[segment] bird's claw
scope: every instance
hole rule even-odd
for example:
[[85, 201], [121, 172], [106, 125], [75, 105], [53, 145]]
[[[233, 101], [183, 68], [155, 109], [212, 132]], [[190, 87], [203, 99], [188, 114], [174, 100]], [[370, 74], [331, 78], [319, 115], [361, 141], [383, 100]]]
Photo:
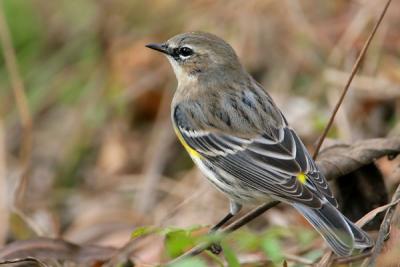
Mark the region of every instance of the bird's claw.
[[219, 255], [222, 251], [223, 250], [220, 244], [216, 243], [212, 243], [208, 248], [209, 251], [216, 255]]

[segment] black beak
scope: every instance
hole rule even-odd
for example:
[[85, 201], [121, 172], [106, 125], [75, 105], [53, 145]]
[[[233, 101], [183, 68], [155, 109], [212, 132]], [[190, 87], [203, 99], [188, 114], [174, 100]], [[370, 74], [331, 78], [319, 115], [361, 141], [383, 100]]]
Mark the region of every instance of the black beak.
[[153, 44], [148, 44], [145, 46], [151, 49], [155, 50], [168, 55], [170, 54], [168, 48], [169, 47], [165, 44], [161, 44], [151, 43]]

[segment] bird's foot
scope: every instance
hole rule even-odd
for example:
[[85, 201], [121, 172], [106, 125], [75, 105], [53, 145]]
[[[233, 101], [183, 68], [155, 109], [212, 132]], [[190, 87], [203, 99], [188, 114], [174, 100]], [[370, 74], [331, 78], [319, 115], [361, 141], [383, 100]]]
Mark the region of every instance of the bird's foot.
[[223, 250], [221, 245], [218, 243], [213, 243], [206, 249], [208, 250], [212, 253], [216, 255], [219, 255], [222, 251]]

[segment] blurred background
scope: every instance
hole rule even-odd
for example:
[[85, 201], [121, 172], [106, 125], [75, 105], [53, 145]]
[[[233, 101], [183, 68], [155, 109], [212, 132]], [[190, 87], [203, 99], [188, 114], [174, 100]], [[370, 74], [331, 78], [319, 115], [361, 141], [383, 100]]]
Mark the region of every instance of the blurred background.
[[[79, 1], [57, 0], [1, 0], [5, 20], [0, 25], [2, 33], [9, 31], [12, 41], [11, 49], [3, 46], [0, 62], [0, 182], [2, 192], [0, 199], [0, 245], [15, 240], [29, 239], [36, 236], [59, 237], [80, 244], [94, 244], [121, 247], [130, 239], [132, 230], [139, 226], [182, 227], [213, 224], [224, 215], [228, 207], [227, 200], [206, 182], [178, 143], [171, 128], [169, 112], [176, 81], [172, 70], [164, 57], [144, 47], [147, 43], [164, 41], [178, 33], [195, 30], [211, 32], [228, 41], [234, 48], [248, 71], [265, 86], [308, 147], [312, 150], [349, 75], [351, 68], [385, 2], [373, 0], [306, 1], [251, 0], [247, 1], [173, 0], [140, 1], [136, 0], [83, 0]], [[399, 1], [393, 1], [376, 35], [330, 132], [330, 137], [348, 143], [368, 138], [400, 135], [400, 30]], [[323, 242], [301, 217], [283, 204], [258, 219], [242, 232], [241, 239], [266, 231], [267, 225], [287, 229], [279, 244], [298, 254], [295, 245], [299, 239], [315, 248]], [[165, 257], [162, 239], [141, 248], [140, 261], [149, 263], [162, 261]], [[400, 180], [399, 176], [390, 175], [400, 161], [381, 160], [377, 164], [384, 176], [387, 192], [392, 192]], [[20, 75], [14, 75], [7, 70], [3, 56], [12, 54], [14, 49]], [[14, 84], [25, 90], [29, 112], [18, 112], [16, 100], [23, 106], [23, 96], [15, 92]], [[310, 250], [309, 260], [320, 256], [322, 251]], [[264, 250], [270, 250], [264, 241]]]

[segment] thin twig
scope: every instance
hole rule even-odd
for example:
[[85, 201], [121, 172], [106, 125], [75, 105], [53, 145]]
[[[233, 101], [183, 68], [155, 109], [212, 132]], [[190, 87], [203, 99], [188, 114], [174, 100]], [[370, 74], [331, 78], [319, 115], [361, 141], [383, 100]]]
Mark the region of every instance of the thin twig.
[[16, 190], [15, 201], [15, 205], [20, 206], [22, 201], [27, 184], [29, 175], [32, 146], [32, 120], [26, 95], [23, 81], [20, 74], [18, 66], [15, 52], [10, 35], [9, 30], [1, 3], [0, 5], [0, 40], [8, 74], [9, 74], [10, 80], [21, 122], [22, 130], [22, 137], [20, 149], [20, 162], [22, 169], [21, 176]]
[[9, 224], [9, 212], [8, 197], [8, 193], [6, 175], [6, 152], [5, 137], [3, 125], [1, 118], [0, 119], [0, 215], [1, 213], [0, 220], [0, 248], [6, 243]]
[[371, 256], [372, 252], [373, 251], [367, 251], [353, 256], [345, 257], [338, 257], [334, 258], [334, 262], [336, 263], [343, 264], [349, 263], [356, 262], [363, 259], [368, 257]]
[[335, 118], [336, 114], [340, 107], [347, 93], [351, 83], [360, 66], [361, 62], [364, 57], [367, 50], [386, 12], [392, 0], [388, 0], [381, 14], [372, 31], [362, 49], [352, 69], [351, 73], [342, 93], [333, 111], [328, 123], [319, 139], [313, 155], [314, 160], [317, 157], [323, 142], [327, 135], [332, 125]]
[[[381, 22], [386, 13], [387, 10], [392, 0], [388, 0], [382, 12], [381, 12], [380, 16], [368, 38], [361, 51], [352, 69], [351, 73], [343, 91], [335, 107], [327, 125], [324, 130], [323, 133], [319, 139], [315, 150], [313, 155], [313, 159], [315, 160], [319, 152], [323, 142], [327, 135], [333, 123], [335, 116], [341, 105], [353, 79], [355, 75], [358, 70], [362, 60]], [[325, 266], [329, 266], [333, 263], [330, 250], [323, 256], [319, 263], [320, 264], [325, 260], [327, 261], [324, 262]]]
[[358, 227], [362, 228], [363, 227], [368, 223], [373, 220], [376, 216], [377, 215], [384, 211], [386, 211], [390, 208], [396, 205], [400, 202], [400, 199], [395, 200], [397, 201], [392, 202], [374, 209], [366, 214], [355, 223]]
[[151, 144], [145, 153], [144, 158], [145, 165], [143, 170], [144, 182], [144, 188], [137, 197], [136, 201], [138, 210], [143, 213], [149, 212], [154, 205], [156, 198], [155, 190], [158, 185], [160, 180], [162, 177], [162, 173], [164, 168], [167, 163], [168, 157], [165, 155], [168, 155], [167, 151], [170, 147], [172, 140], [174, 140], [170, 122], [169, 121], [169, 111], [171, 99], [171, 90], [165, 90], [162, 96], [160, 107], [157, 116], [156, 121], [153, 127], [149, 143]]
[[333, 254], [331, 250], [330, 250], [323, 254], [323, 255], [316, 265], [316, 267], [324, 267], [331, 266], [333, 262]]
[[[372, 252], [371, 258], [367, 261], [367, 265], [365, 266], [374, 266], [377, 258], [382, 249], [385, 239], [388, 236], [390, 229], [391, 222], [394, 216], [397, 205], [393, 205], [387, 210], [383, 221], [382, 221], [376, 242]], [[398, 202], [400, 198], [400, 185], [399, 185], [396, 190], [392, 198], [392, 203]]]
[[229, 233], [234, 231], [238, 229], [244, 225], [248, 223], [262, 214], [268, 210], [274, 207], [280, 203], [280, 201], [275, 201], [267, 203], [266, 203], [257, 207], [239, 219], [235, 221], [226, 227], [220, 232], [223, 233]]
[[45, 230], [37, 223], [33, 219], [29, 217], [18, 207], [14, 205], [15, 206], [11, 206], [11, 211], [21, 219], [37, 236], [45, 236]]
[[301, 264], [303, 266], [311, 266], [313, 265], [313, 261], [309, 259], [295, 255], [286, 253], [283, 253], [283, 258], [284, 256], [285, 260], [290, 261], [292, 262]]

